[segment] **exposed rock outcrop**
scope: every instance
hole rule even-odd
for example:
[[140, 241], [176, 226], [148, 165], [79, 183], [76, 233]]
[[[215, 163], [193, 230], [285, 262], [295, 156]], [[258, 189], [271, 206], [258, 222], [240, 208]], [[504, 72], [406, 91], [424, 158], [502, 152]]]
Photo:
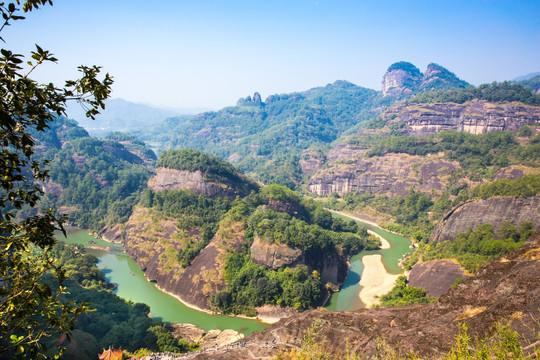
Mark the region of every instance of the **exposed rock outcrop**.
[[482, 100], [474, 100], [461, 104], [452, 103], [432, 104], [416, 104], [398, 105], [391, 108], [382, 115], [383, 119], [389, 119], [388, 124], [406, 124], [400, 131], [408, 135], [423, 136], [446, 130], [452, 130], [480, 134], [497, 131], [509, 131], [516, 132], [524, 125], [535, 123], [540, 123], [540, 107], [525, 105], [519, 102], [507, 103], [493, 103]]
[[438, 64], [430, 63], [427, 67], [425, 74], [422, 74], [418, 68], [410, 63], [402, 61], [392, 64], [388, 69], [383, 78], [382, 85], [383, 96], [391, 96], [399, 98], [409, 97], [420, 91], [426, 91], [438, 89], [463, 88], [468, 87], [468, 83], [460, 79], [453, 73]]
[[179, 189], [191, 190], [199, 194], [202, 194], [212, 198], [221, 197], [228, 197], [233, 198], [242, 193], [238, 189], [219, 183], [212, 182], [205, 180], [204, 175], [201, 171], [190, 172], [165, 168], [156, 168], [156, 175], [149, 180], [148, 187], [155, 191], [172, 190], [181, 190]]
[[104, 227], [98, 234], [103, 240], [114, 243], [123, 243], [124, 239], [123, 225], [118, 224], [111, 227]]
[[253, 243], [250, 249], [252, 254], [250, 256], [252, 261], [259, 265], [264, 266], [271, 270], [274, 270], [281, 267], [294, 265], [303, 257], [303, 253], [301, 250], [292, 248], [284, 244], [273, 243], [269, 244], [264, 242], [257, 236], [255, 236]]
[[193, 324], [172, 324], [172, 333], [175, 338], [183, 339], [191, 343], [198, 343], [201, 348], [205, 349], [217, 346], [224, 346], [235, 342], [244, 338], [243, 334], [237, 331], [230, 329], [223, 330], [214, 329], [207, 332]]
[[303, 150], [299, 163], [300, 167], [303, 174], [310, 176], [317, 172], [320, 168], [321, 169], [325, 162], [324, 155], [320, 152], [309, 149], [304, 151]]
[[[326, 196], [332, 193], [345, 194], [353, 192], [365, 193], [370, 192], [375, 194], [406, 195], [412, 186], [422, 191], [441, 190], [447, 178], [453, 170], [459, 169], [459, 164], [443, 160], [437, 155], [425, 157], [402, 154], [388, 154], [379, 157], [367, 158], [362, 157], [365, 150], [357, 149], [352, 149], [347, 145], [339, 145], [349, 158], [348, 162], [337, 156], [335, 158], [340, 159], [341, 163], [334, 163], [331, 167], [321, 170], [312, 176], [307, 186], [307, 190], [320, 196]], [[328, 158], [333, 159], [333, 155], [329, 153]]]
[[[245, 98], [240, 98], [237, 102], [236, 106], [250, 106], [248, 105], [259, 106], [264, 105], [264, 104], [261, 100], [261, 96], [258, 92], [254, 92], [253, 98], [249, 95]], [[268, 98], [267, 101], [268, 103]]]
[[505, 197], [499, 197], [477, 200], [471, 200], [458, 205], [446, 214], [433, 233], [431, 239], [433, 241], [454, 240], [458, 233], [466, 231], [470, 228], [474, 229], [479, 225], [485, 223], [491, 224], [496, 232], [502, 223], [507, 220], [517, 226], [523, 222], [531, 222], [536, 230], [540, 232], [540, 196], [534, 196], [525, 198]]
[[419, 90], [423, 91], [427, 91], [435, 89], [463, 88], [467, 87], [470, 84], [458, 78], [456, 75], [445, 68], [439, 65], [434, 63], [430, 63], [427, 67], [422, 80]]
[[423, 263], [416, 263], [408, 274], [409, 286], [419, 287], [426, 290], [427, 294], [434, 297], [439, 297], [450, 289], [458, 278], [464, 279], [466, 278], [465, 271], [458, 263], [448, 260], [434, 260]]
[[399, 97], [405, 95], [409, 95], [415, 92], [421, 84], [423, 75], [417, 67], [410, 63], [406, 62], [398, 62], [391, 65], [383, 77], [382, 84], [382, 88], [383, 96], [390, 96]]
[[307, 265], [312, 270], [317, 270], [323, 283], [331, 283], [336, 285], [340, 285], [345, 281], [348, 271], [348, 266], [345, 258], [336, 253], [312, 254], [305, 254], [302, 250], [293, 248], [285, 244], [273, 243], [267, 243], [263, 241], [256, 235], [251, 248], [251, 260], [272, 270], [287, 266], [290, 267], [298, 265]]
[[[468, 279], [439, 298], [438, 302], [427, 305], [416, 305], [393, 308], [377, 308], [364, 310], [357, 312], [344, 312], [320, 310], [307, 311], [282, 320], [266, 329], [261, 333], [255, 333], [246, 338], [246, 346], [193, 356], [197, 359], [219, 359], [226, 360], [271, 358], [284, 349], [301, 347], [304, 334], [317, 321], [320, 325], [320, 332], [314, 340], [324, 345], [327, 352], [332, 353], [338, 358], [347, 349], [367, 357], [374, 355], [382, 337], [388, 345], [400, 350], [397, 355], [403, 356], [407, 351], [413, 351], [423, 357], [430, 358], [447, 352], [454, 343], [460, 324], [466, 323], [473, 339], [479, 339], [494, 332], [493, 326], [499, 321], [507, 319], [512, 329], [520, 333], [520, 339], [525, 345], [537, 342], [538, 320], [540, 305], [540, 235], [534, 235], [522, 248], [488, 264], [480, 269], [477, 275]], [[277, 346], [263, 346], [270, 343]]]

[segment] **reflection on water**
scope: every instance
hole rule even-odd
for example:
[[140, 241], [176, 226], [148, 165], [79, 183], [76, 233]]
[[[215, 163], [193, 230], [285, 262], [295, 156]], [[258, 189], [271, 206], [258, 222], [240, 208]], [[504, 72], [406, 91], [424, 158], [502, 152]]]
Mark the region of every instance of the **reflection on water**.
[[[88, 253], [95, 255], [99, 260], [98, 266], [104, 273], [107, 280], [117, 286], [116, 294], [131, 301], [144, 303], [150, 306], [152, 317], [166, 322], [191, 323], [207, 330], [216, 329], [231, 329], [240, 331], [247, 335], [255, 331], [262, 331], [266, 326], [258, 321], [220, 315], [212, 315], [189, 308], [173, 297], [160, 291], [155, 284], [147, 280], [143, 272], [132, 258], [123, 252], [121, 246], [115, 245], [111, 252], [101, 250], [87, 249]], [[75, 231], [69, 233], [68, 239], [59, 236], [59, 240], [74, 244], [88, 245], [89, 240], [98, 241], [83, 231]], [[99, 246], [112, 245], [109, 243], [99, 243]]]

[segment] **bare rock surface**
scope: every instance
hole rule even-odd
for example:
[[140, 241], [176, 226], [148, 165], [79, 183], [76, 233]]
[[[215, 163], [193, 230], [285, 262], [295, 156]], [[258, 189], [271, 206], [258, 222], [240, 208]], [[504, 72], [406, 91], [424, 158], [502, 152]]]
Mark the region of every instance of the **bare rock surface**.
[[424, 136], [446, 130], [451, 130], [467, 132], [474, 134], [480, 134], [498, 131], [508, 131], [517, 132], [522, 125], [540, 123], [540, 107], [526, 105], [518, 102], [506, 103], [494, 103], [483, 100], [473, 100], [461, 104], [451, 103], [419, 104], [415, 103], [398, 105], [391, 108], [381, 116], [389, 120], [388, 125], [404, 123], [406, 127], [401, 131], [407, 135]]
[[350, 161], [344, 161], [333, 163], [330, 167], [321, 170], [311, 177], [307, 187], [309, 192], [322, 196], [327, 196], [333, 193], [337, 193], [341, 195], [354, 192], [364, 193], [369, 192], [376, 194], [388, 194], [393, 196], [400, 195], [405, 196], [413, 187], [426, 193], [434, 189], [438, 191], [442, 190], [446, 180], [450, 176], [451, 172], [460, 168], [458, 163], [445, 160], [436, 155], [426, 157], [403, 154], [390, 154], [369, 158], [363, 158], [364, 150], [354, 150], [347, 146], [342, 146]]
[[156, 171], [156, 175], [149, 180], [148, 187], [155, 191], [172, 190], [181, 190], [179, 189], [191, 190], [199, 194], [202, 194], [210, 197], [229, 196], [233, 196], [235, 191], [231, 188], [228, 188], [224, 185], [211, 182], [205, 180], [202, 171], [197, 171], [193, 172], [176, 170], [165, 168], [158, 168]]
[[540, 231], [540, 196], [533, 196], [524, 198], [506, 197], [499, 197], [477, 200], [471, 200], [458, 205], [446, 214], [433, 233], [430, 241], [435, 241], [454, 240], [458, 233], [466, 231], [470, 228], [475, 229], [479, 224], [487, 223], [493, 226], [496, 232], [502, 223], [507, 220], [517, 226], [524, 222], [531, 222], [536, 231]]
[[257, 236], [255, 236], [253, 243], [250, 249], [252, 254], [250, 256], [252, 261], [259, 265], [266, 266], [268, 269], [273, 270], [286, 266], [290, 266], [298, 262], [303, 257], [303, 252], [299, 249], [291, 248], [285, 244], [271, 243], [273, 244], [266, 243]]
[[243, 334], [237, 331], [230, 329], [221, 330], [217, 329], [206, 331], [192, 324], [172, 324], [172, 332], [174, 337], [183, 339], [191, 343], [198, 343], [202, 349], [206, 349], [214, 347], [224, 346], [240, 340], [244, 338]]
[[450, 289], [458, 278], [465, 279], [467, 276], [464, 269], [456, 262], [448, 260], [435, 260], [422, 263], [416, 263], [408, 274], [409, 286], [419, 287], [426, 290], [427, 294], [434, 297], [439, 297]]

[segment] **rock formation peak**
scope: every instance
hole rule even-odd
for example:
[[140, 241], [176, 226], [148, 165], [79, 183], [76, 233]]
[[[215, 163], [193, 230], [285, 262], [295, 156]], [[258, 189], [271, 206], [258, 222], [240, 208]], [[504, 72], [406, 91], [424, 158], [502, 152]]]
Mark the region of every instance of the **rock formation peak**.
[[403, 62], [396, 62], [389, 67], [382, 80], [382, 86], [383, 96], [391, 96], [400, 97], [404, 95], [408, 95], [416, 92], [422, 81], [423, 75], [417, 67], [410, 63], [401, 61]]
[[424, 74], [414, 65], [408, 62], [401, 61], [393, 64], [389, 67], [383, 78], [382, 85], [383, 96], [390, 96], [399, 97], [410, 96], [420, 91], [439, 89], [462, 88], [469, 86], [468, 83], [460, 79], [453, 73], [442, 66], [434, 63], [429, 64]]

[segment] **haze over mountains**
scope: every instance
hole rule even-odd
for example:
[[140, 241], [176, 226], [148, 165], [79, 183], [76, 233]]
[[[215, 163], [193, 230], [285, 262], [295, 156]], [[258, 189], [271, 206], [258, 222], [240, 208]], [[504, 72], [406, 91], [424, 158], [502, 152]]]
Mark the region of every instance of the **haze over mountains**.
[[93, 136], [102, 136], [113, 131], [129, 131], [137, 129], [162, 122], [168, 118], [178, 116], [186, 116], [195, 114], [209, 110], [204, 108], [171, 109], [150, 105], [130, 102], [120, 98], [107, 100], [105, 109], [93, 120], [86, 118], [84, 108], [77, 103], [70, 103], [67, 112], [67, 116], [71, 119], [75, 120]]
[[[201, 309], [226, 313], [263, 316], [270, 313], [283, 317], [306, 310], [273, 327], [285, 347], [301, 345], [287, 335], [302, 339], [302, 332], [317, 317], [328, 323], [328, 330], [365, 317], [329, 312], [323, 314], [308, 310], [324, 304], [329, 295], [340, 288], [347, 276], [349, 257], [363, 249], [377, 248], [377, 240], [354, 222], [334, 218], [326, 208], [360, 214], [388, 229], [413, 239], [418, 249], [401, 264], [419, 275], [413, 288], [403, 283], [405, 295], [391, 295], [395, 304], [430, 303], [426, 290], [438, 297], [447, 292], [466, 271], [472, 274], [489, 261], [522, 246], [535, 231], [540, 231], [540, 131], [540, 97], [533, 92], [535, 76], [520, 83], [508, 82], [472, 86], [440, 65], [430, 64], [424, 72], [408, 62], [393, 63], [383, 77], [381, 91], [364, 88], [342, 80], [306, 91], [262, 97], [259, 93], [240, 98], [235, 106], [194, 115], [168, 117], [170, 112], [159, 112], [148, 122], [142, 116], [152, 108], [135, 106], [123, 101], [111, 101], [111, 110], [133, 109], [124, 125], [131, 134], [114, 132], [98, 140], [70, 119], [58, 118], [47, 131], [37, 135], [37, 153], [50, 160], [50, 180], [40, 185], [45, 192], [42, 204], [68, 214], [72, 225], [91, 230], [109, 241], [120, 242], [145, 273], [161, 287]], [[409, 330], [382, 321], [375, 329], [393, 341]], [[508, 300], [516, 311], [531, 313], [531, 302], [521, 302], [523, 293]], [[421, 354], [447, 350], [452, 337], [448, 337], [434, 350], [421, 345], [410, 347]], [[467, 296], [452, 309], [451, 316], [478, 304]], [[407, 310], [370, 312], [365, 316], [383, 319], [389, 314], [415, 315]], [[451, 327], [454, 335], [458, 327], [443, 316], [438, 320], [441, 327]], [[428, 317], [443, 306], [437, 303], [421, 310]], [[357, 351], [372, 351], [372, 341], [357, 345]], [[272, 341], [266, 333], [250, 338], [256, 342]], [[476, 313], [462, 320], [474, 324]], [[503, 274], [495, 279], [509, 284]], [[442, 295], [442, 301], [456, 302]], [[432, 290], [435, 283], [445, 287]], [[456, 259], [449, 264], [440, 259]], [[539, 288], [533, 283], [531, 293]]]

